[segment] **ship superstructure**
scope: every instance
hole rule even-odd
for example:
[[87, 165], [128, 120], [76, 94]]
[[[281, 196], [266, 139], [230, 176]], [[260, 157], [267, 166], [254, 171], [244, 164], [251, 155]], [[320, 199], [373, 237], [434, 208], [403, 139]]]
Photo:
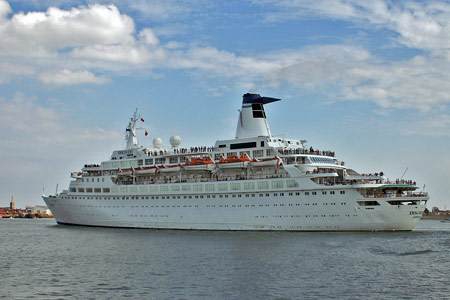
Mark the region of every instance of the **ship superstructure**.
[[163, 148], [161, 139], [155, 137], [152, 148], [140, 146], [136, 136], [136, 123], [141, 119], [136, 110], [126, 129], [126, 149], [113, 151], [110, 159], [97, 164], [87, 164], [78, 172], [74, 172], [68, 189], [58, 194], [43, 197], [58, 223], [94, 226], [148, 228], [227, 230], [347, 231], [410, 230], [416, 225], [423, 213], [428, 197], [426, 193], [417, 191], [417, 184], [410, 180], [390, 180], [382, 173], [360, 174], [337, 159], [335, 153], [329, 150], [325, 151], [306, 146], [306, 141], [272, 136], [263, 106], [281, 99], [265, 97], [255, 94], [245, 94], [239, 116], [235, 139], [220, 140], [210, 147], [180, 147], [181, 139], [174, 135], [170, 139], [171, 148]]

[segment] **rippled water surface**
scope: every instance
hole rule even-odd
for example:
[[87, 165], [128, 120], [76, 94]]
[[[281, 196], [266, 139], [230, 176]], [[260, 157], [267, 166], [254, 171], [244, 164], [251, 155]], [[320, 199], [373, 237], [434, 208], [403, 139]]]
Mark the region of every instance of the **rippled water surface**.
[[27, 220], [23, 219], [0, 219], [0, 299], [250, 299], [450, 299], [450, 224], [434, 220], [422, 220], [413, 232], [366, 233], [243, 232], [191, 231], [97, 228], [55, 225], [54, 219]]

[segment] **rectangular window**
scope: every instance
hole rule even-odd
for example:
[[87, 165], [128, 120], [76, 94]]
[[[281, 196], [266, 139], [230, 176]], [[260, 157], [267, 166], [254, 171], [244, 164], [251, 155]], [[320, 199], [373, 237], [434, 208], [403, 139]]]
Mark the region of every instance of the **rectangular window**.
[[266, 156], [273, 156], [274, 155], [273, 150], [274, 149], [266, 149]]
[[205, 191], [215, 191], [215, 185], [213, 184], [205, 184]]
[[191, 186], [188, 184], [186, 185], [182, 185], [182, 191], [190, 191], [191, 190]]
[[227, 157], [236, 156], [237, 156], [237, 152], [229, 152], [228, 154], [227, 152]]
[[155, 158], [155, 164], [161, 164], [165, 163], [165, 160], [167, 159], [163, 158]]
[[153, 165], [153, 159], [145, 159], [145, 165]]
[[118, 193], [119, 191], [119, 187], [112, 187], [111, 190], [113, 193]]
[[78, 192], [82, 193], [86, 190], [84, 188], [78, 188]]
[[253, 190], [254, 188], [254, 182], [244, 182], [244, 189], [247, 190]]
[[137, 165], [140, 166], [144, 165], [143, 164], [143, 160], [141, 159], [137, 161]]
[[286, 180], [286, 184], [288, 188], [298, 187], [300, 185], [294, 180]]
[[217, 185], [217, 189], [220, 191], [227, 191], [228, 189], [228, 184], [226, 183], [218, 183]]
[[106, 193], [110, 193], [110, 188], [103, 188], [103, 192]]
[[126, 187], [120, 187], [120, 192], [128, 192], [128, 188]]
[[129, 190], [131, 192], [137, 192], [138, 191], [138, 187], [130, 187]]
[[120, 163], [120, 167], [123, 169], [124, 168], [129, 168], [130, 166], [130, 161], [121, 161]]
[[150, 187], [149, 187], [151, 192], [158, 192], [158, 186], [152, 186]]
[[193, 191], [195, 192], [199, 192], [203, 191], [203, 185], [201, 184], [193, 184]]
[[262, 150], [253, 150], [253, 157], [263, 157], [264, 153], [264, 150], [260, 149]]
[[101, 193], [101, 188], [94, 188], [94, 192], [97, 193]]
[[76, 188], [70, 188], [70, 192], [76, 192]]
[[169, 159], [169, 163], [174, 164], [178, 163], [178, 157], [170, 157]]
[[267, 181], [258, 181], [257, 183], [258, 189], [268, 189], [269, 187], [269, 185]]
[[256, 146], [256, 142], [245, 142], [247, 143], [242, 143], [230, 144], [230, 150], [234, 150], [246, 148], [255, 148]]
[[241, 184], [239, 183], [230, 183], [230, 189], [233, 190], [240, 190], [241, 188]]
[[171, 191], [179, 191], [180, 190], [180, 186], [178, 185], [172, 185], [171, 187]]
[[272, 188], [283, 188], [283, 182], [282, 180], [278, 180], [276, 181], [272, 181]]
[[91, 188], [86, 188], [86, 192], [88, 193], [92, 193], [93, 191], [93, 189]]
[[168, 192], [169, 191], [169, 187], [166, 185], [161, 185], [160, 187], [160, 191], [163, 192]]

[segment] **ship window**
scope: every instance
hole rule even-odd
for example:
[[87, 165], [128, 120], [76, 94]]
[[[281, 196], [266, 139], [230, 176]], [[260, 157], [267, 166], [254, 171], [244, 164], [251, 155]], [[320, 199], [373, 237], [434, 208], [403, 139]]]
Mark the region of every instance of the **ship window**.
[[273, 149], [266, 149], [266, 156], [272, 156], [273, 154]]
[[169, 163], [178, 163], [178, 157], [170, 157], [169, 159]]
[[78, 188], [78, 192], [84, 192], [84, 188]]
[[328, 193], [326, 191], [322, 191], [322, 194], [325, 195]]
[[137, 165], [140, 166], [144, 165], [143, 164], [143, 160], [141, 159], [137, 161]]
[[230, 144], [230, 149], [233, 150], [247, 148], [255, 148], [256, 146], [256, 142], [248, 142], [246, 143], [242, 143]]
[[358, 205], [361, 206], [380, 206], [380, 204], [376, 201], [357, 201]]
[[262, 150], [254, 150], [253, 153], [253, 157], [263, 157], [264, 153], [265, 152], [261, 149]]
[[225, 148], [226, 146], [226, 144], [223, 144], [219, 145], [219, 148]]
[[161, 164], [165, 163], [165, 158], [155, 158], [155, 164]]
[[264, 141], [261, 141], [260, 145], [262, 146], [260, 147], [264, 147], [264, 143], [265, 145]]
[[345, 194], [345, 191], [340, 191], [340, 194]]
[[152, 165], [153, 163], [153, 159], [145, 159], [145, 165]]
[[184, 163], [188, 160], [187, 159], [186, 157], [180, 157], [180, 163]]
[[309, 195], [309, 192], [305, 192], [305, 195]]
[[229, 152], [228, 154], [227, 152], [227, 157], [236, 156], [237, 156], [237, 152]]
[[76, 188], [70, 188], [70, 192], [76, 192]]
[[317, 193], [316, 192], [312, 192], [312, 195], [317, 195]]
[[91, 193], [93, 192], [93, 189], [91, 188], [86, 188], [86, 192]]

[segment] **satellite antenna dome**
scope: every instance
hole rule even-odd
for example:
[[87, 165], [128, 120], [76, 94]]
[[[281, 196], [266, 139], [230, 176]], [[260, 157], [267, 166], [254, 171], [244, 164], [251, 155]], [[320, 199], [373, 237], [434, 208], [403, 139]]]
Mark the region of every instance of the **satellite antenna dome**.
[[175, 148], [179, 146], [181, 142], [181, 138], [179, 136], [175, 135], [174, 134], [171, 138], [170, 136], [170, 142], [171, 146]]
[[159, 147], [160, 149], [162, 145], [162, 141], [161, 138], [160, 138], [157, 137], [153, 139], [153, 145], [154, 147], [159, 149]]

